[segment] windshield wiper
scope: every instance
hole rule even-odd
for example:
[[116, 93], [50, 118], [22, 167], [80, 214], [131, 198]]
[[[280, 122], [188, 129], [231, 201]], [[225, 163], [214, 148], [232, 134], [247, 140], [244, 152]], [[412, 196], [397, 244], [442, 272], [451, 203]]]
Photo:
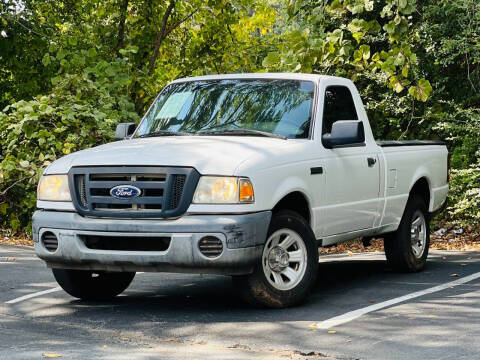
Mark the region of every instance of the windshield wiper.
[[143, 138], [148, 137], [167, 136], [180, 136], [193, 135], [195, 134], [184, 132], [173, 131], [163, 130], [159, 130], [157, 131], [156, 131], [138, 136], [138, 137]]
[[286, 136], [267, 132], [258, 130], [246, 129], [229, 129], [231, 130], [203, 131], [197, 132], [198, 135], [202, 135], [223, 136], [233, 135], [258, 136], [270, 137], [287, 140], [288, 139]]

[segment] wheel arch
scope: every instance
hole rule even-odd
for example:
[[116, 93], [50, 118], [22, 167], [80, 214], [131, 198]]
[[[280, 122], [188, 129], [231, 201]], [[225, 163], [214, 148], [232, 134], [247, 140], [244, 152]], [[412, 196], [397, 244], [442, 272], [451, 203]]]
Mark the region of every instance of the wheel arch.
[[429, 208], [430, 210], [430, 205], [432, 197], [431, 188], [431, 186], [427, 176], [422, 176], [416, 180], [411, 187], [409, 191], [409, 197], [413, 196], [414, 194], [419, 196], [424, 200], [428, 210]]
[[307, 195], [303, 192], [298, 190], [294, 190], [286, 194], [280, 199], [276, 203], [272, 210], [273, 213], [277, 212], [281, 210], [288, 210], [295, 211], [305, 219], [309, 225], [311, 225], [312, 219], [311, 209], [309, 200]]

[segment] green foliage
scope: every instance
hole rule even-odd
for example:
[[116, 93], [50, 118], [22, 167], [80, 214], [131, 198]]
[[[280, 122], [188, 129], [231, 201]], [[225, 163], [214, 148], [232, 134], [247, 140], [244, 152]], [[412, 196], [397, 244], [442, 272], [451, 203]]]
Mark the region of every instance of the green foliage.
[[[67, 74], [54, 78], [55, 85], [51, 94], [46, 96], [38, 96], [28, 101], [22, 100], [6, 107], [0, 115], [0, 136], [2, 148], [2, 160], [0, 164], [0, 211], [2, 215], [0, 225], [15, 230], [27, 226], [28, 232], [31, 214], [35, 207], [36, 195], [35, 190], [39, 177], [46, 166], [57, 158], [75, 151], [112, 140], [113, 130], [119, 121], [137, 121], [139, 117], [134, 110], [134, 105], [126, 93], [130, 80], [125, 74], [129, 64], [123, 59], [111, 63], [94, 61], [85, 58], [82, 62], [84, 69], [77, 74]], [[72, 56], [71, 60], [77, 67], [78, 57]]]
[[446, 139], [451, 155], [452, 174], [450, 207], [447, 216], [450, 221], [460, 223], [480, 223], [478, 208], [479, 177], [480, 118], [480, 3], [476, 0], [430, 0], [419, 2], [412, 0], [332, 0], [317, 2], [306, 0], [294, 0], [283, 11], [290, 20], [277, 29], [279, 41], [264, 59], [263, 64], [268, 71], [310, 72], [348, 77], [355, 82], [360, 91], [376, 137], [382, 139], [420, 138], [431, 139]]
[[457, 223], [479, 223], [480, 109], [480, 1], [472, 0], [329, 0], [318, 2], [307, 0], [274, 0], [266, 2], [259, 0], [169, 0], [158, 2], [135, 0], [56, 0], [52, 1], [34, 0], [17, 1], [0, 0], [0, 109], [6, 108], [0, 113], [0, 226], [14, 229], [27, 229], [35, 202], [35, 185], [39, 175], [48, 163], [63, 155], [111, 140], [116, 122], [137, 121], [162, 87], [174, 78], [215, 73], [270, 71], [303, 72], [342, 76], [352, 79], [360, 90], [375, 136], [384, 139], [417, 138], [446, 139], [451, 156], [452, 176], [448, 220]]
[[[374, 78], [382, 85], [406, 96], [410, 95], [417, 100], [424, 102], [429, 98], [432, 90], [429, 81], [420, 76], [418, 70], [418, 59], [412, 48], [412, 43], [415, 37], [415, 29], [409, 25], [407, 18], [416, 8], [416, 0], [388, 0], [377, 3], [367, 0], [337, 0], [320, 3], [313, 3], [307, 0], [297, 0], [288, 7], [287, 13], [292, 23], [283, 30], [280, 52], [276, 49], [268, 54], [262, 64], [270, 71], [291, 71], [314, 72], [348, 77], [355, 81], [360, 81], [364, 78], [370, 81]], [[403, 90], [408, 87], [408, 92]]]
[[480, 162], [466, 169], [453, 170], [451, 176], [449, 198], [448, 217], [451, 222], [461, 225], [467, 224], [472, 225], [478, 225], [480, 217]]
[[261, 60], [266, 54], [264, 43], [271, 39], [267, 37], [275, 20], [275, 10], [261, 1], [247, 0], [212, 0], [206, 2], [202, 0], [149, 2], [134, 0], [109, 0], [100, 2], [87, 0], [52, 1], [30, 0], [18, 2], [0, 0], [0, 109], [4, 109], [0, 114], [0, 227], [29, 231], [30, 218], [35, 206], [35, 186], [45, 166], [60, 156], [112, 140], [116, 123], [128, 121], [137, 122], [147, 106], [167, 82], [179, 77], [217, 72], [255, 71], [261, 68]]
[[451, 156], [452, 175], [450, 184], [448, 220], [460, 224], [480, 224], [480, 218], [480, 91], [480, 3], [476, 0], [445, 0], [437, 1], [432, 0], [425, 2], [422, 11], [422, 16], [419, 20], [419, 32], [418, 47], [423, 50], [418, 53], [422, 71], [430, 80], [434, 89], [424, 112], [425, 125], [447, 140]]

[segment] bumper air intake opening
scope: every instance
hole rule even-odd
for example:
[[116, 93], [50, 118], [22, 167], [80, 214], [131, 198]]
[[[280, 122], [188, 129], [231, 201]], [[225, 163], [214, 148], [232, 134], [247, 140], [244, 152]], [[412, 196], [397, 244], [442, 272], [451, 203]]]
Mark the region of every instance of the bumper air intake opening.
[[166, 236], [125, 236], [91, 235], [80, 235], [81, 240], [82, 240], [87, 248], [94, 250], [105, 250], [128, 251], [166, 251], [170, 244], [171, 238]]
[[55, 234], [49, 231], [47, 231], [43, 233], [41, 237], [41, 241], [43, 245], [47, 250], [47, 251], [52, 252], [52, 253], [56, 251], [58, 247], [58, 240]]
[[223, 244], [221, 240], [216, 237], [212, 236], [205, 236], [199, 240], [198, 245], [200, 252], [205, 256], [209, 258], [214, 258], [220, 256], [223, 251]]

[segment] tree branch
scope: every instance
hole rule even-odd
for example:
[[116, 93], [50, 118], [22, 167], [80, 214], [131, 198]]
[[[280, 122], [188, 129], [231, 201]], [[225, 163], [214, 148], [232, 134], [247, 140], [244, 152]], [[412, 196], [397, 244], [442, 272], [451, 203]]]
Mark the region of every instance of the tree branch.
[[165, 37], [169, 35], [171, 32], [177, 28], [183, 23], [194, 15], [198, 10], [199, 9], [196, 9], [193, 11], [178, 22], [175, 24], [171, 26], [166, 30]]
[[167, 34], [166, 29], [168, 20], [175, 6], [175, 0], [171, 0], [163, 16], [161, 25], [159, 30], [156, 36], [154, 46], [154, 50], [148, 66], [148, 75], [151, 75], [153, 71], [156, 60], [158, 56], [160, 46]]
[[404, 132], [403, 131], [399, 137], [398, 137], [397, 141], [400, 141], [408, 132], [410, 126], [414, 118], [415, 102], [415, 100], [412, 96], [412, 101], [411, 116], [409, 121], [407, 125], [407, 127]]
[[28, 179], [30, 179], [35, 175], [31, 175], [33, 176], [30, 176], [22, 178], [19, 179], [14, 182], [4, 190], [2, 191], [0, 191], [0, 196], [2, 196], [6, 195], [7, 192], [16, 185], [21, 182]]

